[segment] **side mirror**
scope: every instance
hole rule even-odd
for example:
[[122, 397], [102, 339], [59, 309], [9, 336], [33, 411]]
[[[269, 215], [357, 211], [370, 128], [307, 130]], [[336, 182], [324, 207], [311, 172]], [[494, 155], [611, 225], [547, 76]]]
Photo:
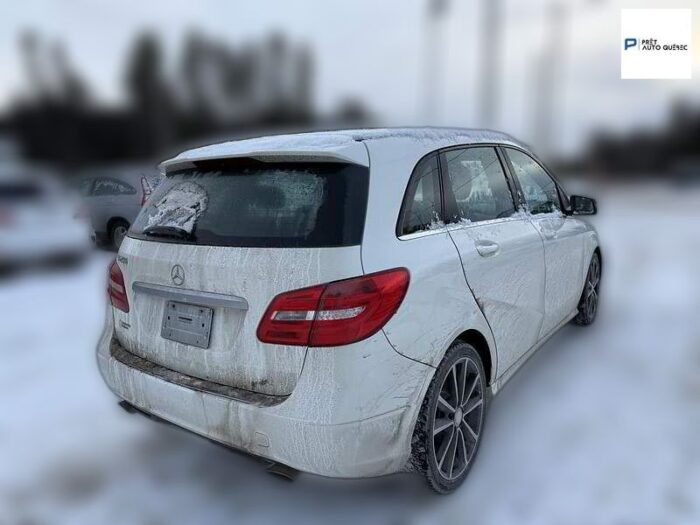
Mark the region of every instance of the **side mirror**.
[[597, 213], [597, 205], [595, 200], [591, 198], [577, 195], [570, 196], [571, 214], [574, 215], [593, 215]]

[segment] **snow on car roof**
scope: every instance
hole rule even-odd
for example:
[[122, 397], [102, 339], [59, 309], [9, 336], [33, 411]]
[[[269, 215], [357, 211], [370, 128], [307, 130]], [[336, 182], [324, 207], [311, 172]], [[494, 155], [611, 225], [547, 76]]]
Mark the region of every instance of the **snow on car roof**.
[[444, 127], [407, 127], [405, 128], [385, 128], [350, 130], [342, 133], [350, 133], [357, 140], [376, 140], [388, 138], [402, 138], [410, 141], [429, 142], [439, 142], [452, 141], [458, 144], [489, 142], [508, 143], [519, 146], [523, 146], [512, 137], [504, 133], [486, 129], [479, 129]]
[[482, 129], [430, 127], [410, 127], [408, 128], [376, 128], [343, 130], [276, 135], [218, 143], [185, 151], [172, 159], [165, 161], [161, 166], [168, 166], [188, 161], [232, 157], [248, 155], [320, 153], [341, 159], [352, 160], [347, 151], [362, 142], [386, 139], [402, 139], [408, 142], [420, 142], [424, 147], [434, 143], [436, 147], [444, 147], [446, 143], [461, 144], [495, 142], [525, 147], [506, 133]]

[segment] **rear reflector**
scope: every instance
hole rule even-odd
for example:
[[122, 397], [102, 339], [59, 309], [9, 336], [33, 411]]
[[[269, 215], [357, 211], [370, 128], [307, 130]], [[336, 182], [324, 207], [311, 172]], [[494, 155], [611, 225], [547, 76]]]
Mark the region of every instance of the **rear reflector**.
[[260, 341], [267, 343], [318, 347], [344, 345], [365, 339], [380, 330], [398, 309], [406, 293], [410, 279], [408, 270], [403, 267], [349, 279], [283, 293], [275, 297], [267, 309], [258, 327], [257, 334]]
[[124, 312], [129, 313], [129, 305], [123, 275], [118, 265], [116, 259], [112, 264], [109, 271], [108, 293], [112, 306]]

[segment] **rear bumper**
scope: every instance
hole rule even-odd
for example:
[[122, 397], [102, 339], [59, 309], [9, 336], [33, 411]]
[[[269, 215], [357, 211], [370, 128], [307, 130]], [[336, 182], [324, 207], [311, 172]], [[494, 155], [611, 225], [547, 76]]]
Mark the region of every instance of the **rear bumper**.
[[[253, 397], [244, 401], [227, 395], [183, 385], [166, 376], [150, 373], [116, 358], [112, 346], [113, 335], [112, 312], [108, 308], [108, 323], [97, 349], [98, 366], [106, 383], [117, 396], [144, 411], [223, 444], [290, 466], [298, 470], [331, 477], [372, 477], [405, 470], [409, 460], [411, 436], [424, 390], [431, 376], [431, 368], [398, 355], [388, 344], [381, 334], [368, 340], [376, 353], [373, 360], [371, 349], [364, 348], [364, 354], [351, 346], [337, 350], [337, 367], [354, 376], [358, 371], [348, 358], [367, 368], [360, 380], [340, 377], [329, 360], [329, 351], [318, 352], [320, 360], [309, 354], [301, 376], [293, 394], [274, 403]], [[372, 370], [380, 363], [388, 371], [386, 384], [378, 388], [362, 384], [367, 375], [374, 385]]]
[[94, 230], [92, 234], [92, 238], [94, 243], [98, 246], [103, 246], [109, 244], [110, 240], [109, 234], [107, 232]]

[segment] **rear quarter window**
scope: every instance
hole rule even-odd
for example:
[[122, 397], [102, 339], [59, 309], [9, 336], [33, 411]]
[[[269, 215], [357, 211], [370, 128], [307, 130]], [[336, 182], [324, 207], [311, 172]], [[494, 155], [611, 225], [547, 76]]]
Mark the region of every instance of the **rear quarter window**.
[[396, 232], [399, 237], [438, 228], [444, 225], [442, 221], [438, 157], [434, 152], [420, 161], [414, 169], [406, 190]]

